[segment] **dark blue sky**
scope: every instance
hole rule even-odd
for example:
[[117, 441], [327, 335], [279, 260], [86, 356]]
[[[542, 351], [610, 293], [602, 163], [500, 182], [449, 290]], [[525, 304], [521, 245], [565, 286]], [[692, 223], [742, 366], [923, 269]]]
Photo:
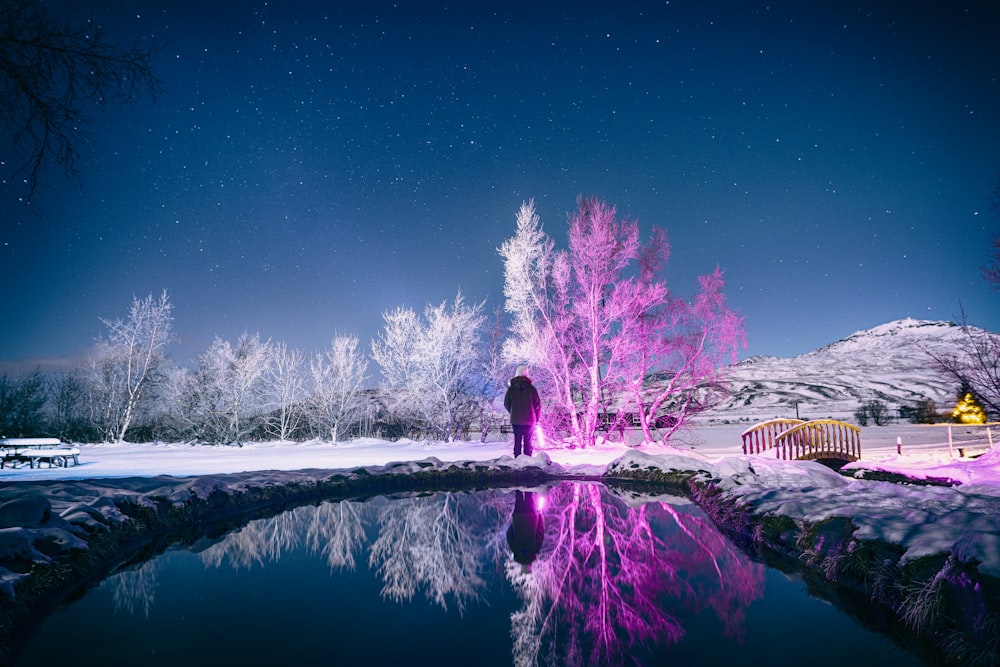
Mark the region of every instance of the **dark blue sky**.
[[[0, 360], [76, 355], [105, 330], [99, 318], [125, 316], [132, 298], [167, 290], [174, 305], [179, 361], [202, 353], [216, 335], [231, 339], [248, 330], [312, 353], [324, 348], [335, 333], [356, 333], [366, 344], [381, 329], [383, 311], [452, 299], [460, 287], [467, 299], [502, 306], [503, 265], [496, 249], [512, 234], [520, 202], [534, 197], [544, 228], [561, 244], [578, 195], [599, 196], [643, 227], [665, 226], [673, 245], [669, 276], [674, 290], [690, 294], [699, 274], [723, 267], [730, 303], [745, 316], [750, 354], [796, 355], [868, 327], [898, 318], [953, 319], [963, 305], [972, 323], [1000, 331], [1000, 297], [979, 278], [989, 239], [1000, 227], [989, 200], [1000, 166], [1000, 13], [996, 2], [542, 2], [142, 2], [48, 2], [52, 12], [68, 18], [93, 15], [118, 44], [158, 42], [164, 49], [154, 65], [166, 88], [158, 102], [91, 112], [93, 143], [81, 148], [82, 183], [74, 186], [51, 169], [35, 201], [41, 217], [15, 203], [19, 186], [3, 173]], [[9, 147], [0, 154], [9, 172]]]

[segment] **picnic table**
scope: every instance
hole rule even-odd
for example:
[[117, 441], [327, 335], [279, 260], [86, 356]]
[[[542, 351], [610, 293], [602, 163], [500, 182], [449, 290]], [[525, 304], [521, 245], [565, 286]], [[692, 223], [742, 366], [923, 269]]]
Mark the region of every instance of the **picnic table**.
[[63, 443], [57, 438], [0, 438], [0, 468], [10, 467], [15, 468], [27, 465], [32, 468], [41, 467], [44, 462], [50, 467], [66, 467], [71, 464], [79, 466], [79, 458], [80, 450]]

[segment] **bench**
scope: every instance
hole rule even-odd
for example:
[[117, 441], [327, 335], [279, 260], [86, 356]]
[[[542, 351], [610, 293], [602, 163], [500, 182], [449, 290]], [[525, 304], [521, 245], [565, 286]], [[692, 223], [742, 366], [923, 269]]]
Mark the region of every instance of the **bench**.
[[63, 444], [58, 438], [2, 438], [0, 442], [0, 468], [6, 468], [9, 464], [12, 469], [27, 465], [32, 468], [41, 467], [46, 464], [50, 467], [68, 467], [71, 463], [78, 466], [80, 449]]

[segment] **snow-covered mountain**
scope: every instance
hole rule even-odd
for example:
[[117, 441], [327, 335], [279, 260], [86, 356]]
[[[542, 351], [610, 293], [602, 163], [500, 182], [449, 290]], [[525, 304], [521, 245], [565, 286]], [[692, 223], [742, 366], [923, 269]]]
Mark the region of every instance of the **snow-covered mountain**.
[[894, 416], [900, 406], [912, 406], [924, 399], [934, 400], [940, 409], [950, 408], [955, 402], [958, 387], [934, 368], [924, 350], [954, 351], [963, 335], [960, 327], [950, 322], [903, 319], [855, 333], [843, 339], [808, 353], [792, 358], [761, 356], [750, 357], [732, 368], [730, 374], [730, 397], [724, 404], [703, 415], [702, 419], [733, 421], [757, 421], [774, 417], [799, 417], [809, 419], [830, 417], [854, 421], [853, 415], [861, 403], [875, 399], [883, 401]]

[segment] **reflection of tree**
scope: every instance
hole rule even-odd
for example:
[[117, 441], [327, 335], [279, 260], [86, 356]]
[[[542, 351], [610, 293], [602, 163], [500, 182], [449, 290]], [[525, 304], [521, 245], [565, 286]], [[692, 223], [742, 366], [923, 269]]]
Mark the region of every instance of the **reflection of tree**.
[[686, 593], [695, 600], [711, 609], [723, 625], [724, 636], [742, 639], [745, 633], [744, 623], [746, 607], [763, 593], [764, 566], [752, 562], [724, 537], [705, 516], [680, 513], [670, 504], [660, 503], [656, 507], [674, 520], [677, 526], [690, 540], [688, 545], [692, 550], [686, 557], [686, 561], [699, 563], [702, 576], [685, 580]]
[[422, 588], [429, 598], [447, 610], [447, 599], [450, 594], [460, 612], [464, 610], [468, 602], [477, 600], [485, 583], [479, 573], [484, 540], [477, 530], [478, 521], [471, 515], [476, 511], [474, 503], [459, 501], [472, 497], [455, 494], [445, 493], [433, 496], [398, 500], [386, 507], [379, 517], [380, 534], [372, 546], [369, 562], [383, 579], [382, 596], [397, 601], [409, 600]]
[[132, 615], [141, 610], [144, 616], [148, 618], [155, 596], [158, 580], [159, 567], [157, 560], [150, 560], [138, 568], [120, 572], [102, 582], [101, 586], [110, 590], [113, 598], [115, 611], [124, 611]]
[[743, 610], [748, 602], [762, 594], [763, 567], [748, 562], [723, 538], [708, 520], [685, 514], [662, 502], [633, 509], [611, 497], [603, 486], [565, 483], [550, 493], [546, 519], [546, 542], [532, 575], [523, 574], [516, 564], [507, 565], [508, 576], [524, 600], [524, 606], [511, 617], [515, 664], [622, 664], [630, 661], [634, 650], [649, 642], [676, 643], [684, 634], [678, 607], [687, 608], [696, 613], [710, 607], [732, 636], [742, 631]]
[[354, 567], [353, 553], [358, 550], [365, 539], [362, 505], [355, 502], [344, 501], [337, 503], [324, 503], [318, 506], [299, 507], [271, 518], [252, 521], [243, 528], [229, 534], [221, 541], [204, 550], [200, 555], [205, 564], [219, 567], [227, 560], [237, 569], [278, 560], [282, 554], [302, 546], [323, 554], [331, 567]]
[[228, 534], [224, 540], [205, 549], [200, 555], [205, 564], [220, 567], [227, 559], [234, 568], [238, 569], [277, 560], [283, 553], [299, 547], [305, 534], [304, 527], [317, 508], [313, 507], [300, 507], [272, 518], [252, 521], [243, 528]]
[[[641, 661], [645, 651], [678, 642], [686, 634], [682, 619], [698, 615], [717, 617], [725, 636], [743, 637], [746, 607], [763, 592], [764, 568], [743, 556], [694, 506], [652, 502], [633, 508], [598, 484], [563, 483], [548, 491], [540, 510], [544, 516], [544, 541], [530, 572], [513, 558], [507, 535], [513, 521], [515, 492], [447, 493], [362, 503], [345, 501], [298, 508], [268, 519], [254, 521], [201, 552], [203, 562], [219, 567], [226, 561], [237, 569], [278, 559], [284, 553], [301, 548], [323, 556], [331, 568], [355, 569], [368, 539], [369, 518], [377, 515], [379, 534], [370, 545], [368, 565], [382, 580], [382, 597], [398, 602], [409, 601], [419, 594], [446, 610], [451, 604], [461, 613], [487, 589], [483, 565], [503, 563], [509, 580], [523, 603], [511, 617], [514, 664], [624, 664]], [[156, 561], [110, 580], [117, 608], [148, 613], [156, 590], [157, 569]]]
[[[410, 600], [417, 591], [423, 590], [429, 599], [446, 609], [449, 595], [461, 612], [471, 600], [476, 600], [485, 584], [479, 572], [481, 562], [496, 561], [495, 555], [504, 538], [498, 517], [488, 518], [487, 514], [501, 515], [494, 496], [476, 497], [465, 494], [442, 493], [427, 497], [396, 499], [384, 505], [379, 511], [380, 535], [371, 547], [369, 563], [383, 579], [382, 596], [395, 601]], [[366, 520], [370, 506], [357, 502], [343, 501], [295, 509], [272, 518], [254, 521], [202, 552], [201, 557], [206, 565], [220, 566], [225, 560], [238, 569], [278, 559], [284, 552], [301, 547], [323, 554], [331, 568], [355, 569], [356, 555], [366, 541]]]
[[356, 564], [354, 554], [366, 540], [365, 529], [365, 521], [362, 511], [363, 505], [356, 502], [343, 501], [336, 503], [325, 503], [315, 508], [309, 519], [305, 534], [307, 547], [312, 551], [321, 553], [325, 556], [330, 567], [354, 570]]

